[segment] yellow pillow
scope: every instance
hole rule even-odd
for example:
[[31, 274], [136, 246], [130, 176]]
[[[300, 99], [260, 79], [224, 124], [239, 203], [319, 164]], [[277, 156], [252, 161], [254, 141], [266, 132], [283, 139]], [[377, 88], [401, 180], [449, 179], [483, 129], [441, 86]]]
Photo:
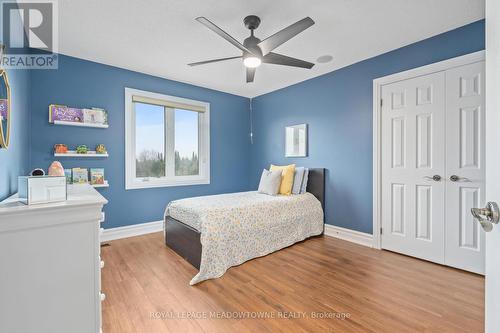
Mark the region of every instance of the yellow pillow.
[[295, 171], [295, 164], [293, 164], [285, 166], [276, 166], [271, 164], [270, 171], [281, 170], [282, 170], [281, 183], [280, 187], [279, 194], [286, 195], [290, 195], [292, 190], [293, 183]]

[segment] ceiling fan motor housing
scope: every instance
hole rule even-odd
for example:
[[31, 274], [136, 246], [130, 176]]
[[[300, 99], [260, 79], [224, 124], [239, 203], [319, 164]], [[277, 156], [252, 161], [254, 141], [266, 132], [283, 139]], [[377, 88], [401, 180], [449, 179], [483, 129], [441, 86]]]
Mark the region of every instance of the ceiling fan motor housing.
[[251, 30], [257, 29], [260, 24], [261, 21], [259, 17], [254, 15], [250, 15], [244, 18], [244, 26]]
[[[254, 56], [262, 57], [262, 52], [260, 48], [256, 45], [262, 40], [252, 35], [244, 40], [243, 44], [247, 49], [251, 51]], [[249, 54], [248, 53], [244, 51], [243, 53], [244, 57]]]

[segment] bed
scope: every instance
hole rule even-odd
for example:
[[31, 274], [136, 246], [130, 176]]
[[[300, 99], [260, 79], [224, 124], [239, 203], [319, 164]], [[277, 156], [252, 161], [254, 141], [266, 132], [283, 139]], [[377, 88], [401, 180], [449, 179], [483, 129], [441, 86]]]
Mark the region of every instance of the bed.
[[166, 245], [200, 271], [189, 283], [193, 285], [205, 280], [222, 276], [227, 269], [254, 258], [266, 255], [310, 237], [322, 234], [324, 229], [324, 168], [309, 169], [307, 193], [288, 196], [270, 196], [253, 191], [182, 199], [170, 202], [165, 212], [164, 224]]

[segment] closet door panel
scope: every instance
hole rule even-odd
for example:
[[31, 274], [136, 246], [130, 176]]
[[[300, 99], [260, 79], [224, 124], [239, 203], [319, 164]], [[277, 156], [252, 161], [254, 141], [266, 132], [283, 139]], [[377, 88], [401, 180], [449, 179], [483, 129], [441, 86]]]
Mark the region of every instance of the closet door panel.
[[382, 112], [382, 152], [382, 248], [440, 263], [444, 263], [444, 179], [434, 181], [433, 176], [438, 175], [444, 178], [445, 170], [445, 76], [444, 71], [384, 85], [381, 92], [383, 101]]
[[485, 129], [484, 62], [478, 62], [446, 71], [446, 197], [446, 220], [445, 263], [451, 266], [478, 273], [484, 273], [484, 261], [485, 235], [479, 224], [470, 213], [471, 207], [484, 207], [485, 167]]

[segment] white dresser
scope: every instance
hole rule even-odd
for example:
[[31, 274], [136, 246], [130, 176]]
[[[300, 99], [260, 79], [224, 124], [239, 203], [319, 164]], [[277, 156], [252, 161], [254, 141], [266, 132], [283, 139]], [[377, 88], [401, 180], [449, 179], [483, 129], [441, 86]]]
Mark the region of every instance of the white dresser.
[[86, 333], [99, 332], [101, 327], [101, 305], [104, 295], [101, 291], [101, 268], [104, 264], [100, 258], [100, 222], [102, 218], [102, 208], [108, 201], [90, 185], [68, 185], [68, 200], [64, 202], [27, 206], [19, 202], [15, 198], [9, 199], [0, 204], [0, 332], [18, 333]]

